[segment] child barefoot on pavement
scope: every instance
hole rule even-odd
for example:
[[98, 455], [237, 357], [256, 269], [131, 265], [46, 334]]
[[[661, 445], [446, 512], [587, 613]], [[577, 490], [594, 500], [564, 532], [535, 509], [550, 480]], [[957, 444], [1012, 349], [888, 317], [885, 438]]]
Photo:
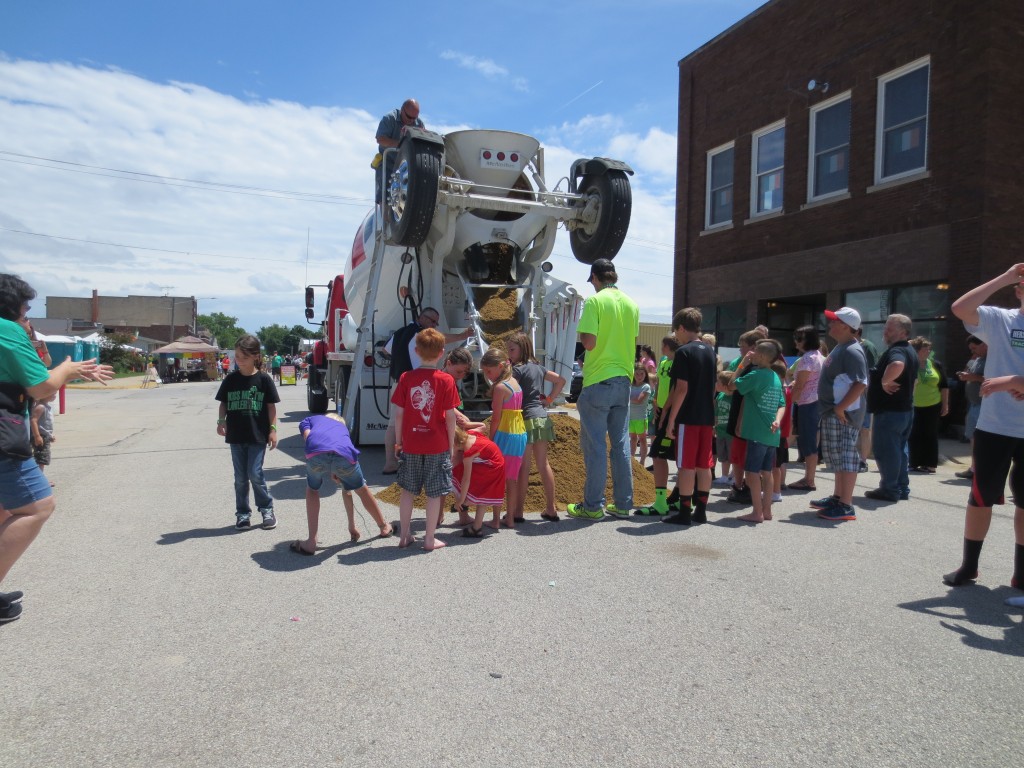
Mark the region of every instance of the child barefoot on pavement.
[[304, 555], [314, 555], [316, 550], [320, 507], [320, 490], [325, 476], [342, 485], [351, 542], [359, 541], [360, 533], [355, 524], [353, 492], [358, 496], [377, 525], [382, 538], [390, 536], [393, 532], [392, 526], [385, 521], [378, 505], [364, 479], [358, 459], [359, 452], [354, 446], [344, 420], [335, 413], [309, 416], [301, 422], [299, 428], [304, 440], [307, 466], [306, 511], [309, 535], [305, 541], [297, 540], [290, 545], [291, 551]]

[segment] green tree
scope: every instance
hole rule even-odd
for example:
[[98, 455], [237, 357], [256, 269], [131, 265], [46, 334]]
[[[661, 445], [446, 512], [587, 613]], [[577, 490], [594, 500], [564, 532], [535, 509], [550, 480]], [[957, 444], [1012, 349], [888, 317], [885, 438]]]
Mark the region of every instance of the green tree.
[[135, 336], [129, 333], [110, 333], [104, 335], [100, 344], [99, 358], [101, 363], [111, 365], [119, 374], [131, 371], [140, 371], [144, 369], [145, 359], [137, 350], [128, 348], [136, 341]]
[[278, 324], [274, 324], [269, 326], [261, 327], [256, 334], [263, 345], [267, 353], [289, 351], [284, 348], [284, 340], [290, 331], [285, 326]]
[[320, 334], [305, 326], [299, 325], [294, 325], [283, 340], [283, 349], [289, 353], [294, 354], [302, 351], [302, 340], [314, 339], [319, 337]]
[[207, 315], [197, 315], [197, 325], [209, 331], [210, 335], [214, 338], [221, 349], [232, 349], [239, 337], [248, 333], [244, 329], [238, 326], [238, 318], [217, 312]]

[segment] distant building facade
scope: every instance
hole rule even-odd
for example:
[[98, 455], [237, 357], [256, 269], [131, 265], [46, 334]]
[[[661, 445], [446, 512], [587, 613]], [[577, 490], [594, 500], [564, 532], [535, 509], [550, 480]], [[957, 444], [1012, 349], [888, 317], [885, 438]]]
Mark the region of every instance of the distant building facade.
[[822, 310], [845, 305], [857, 307], [865, 321], [865, 335], [881, 347], [881, 328], [887, 314], [898, 311], [913, 318], [916, 332], [932, 338], [938, 356], [954, 369], [967, 358], [964, 330], [948, 311], [952, 300], [1021, 259], [1019, 222], [1023, 219], [1024, 134], [1019, 125], [1024, 87], [1024, 2], [1017, 0], [905, 0], [897, 3], [874, 0], [773, 0], [680, 61], [677, 201], [674, 306], [697, 305], [703, 310], [706, 328], [731, 347], [739, 333], [763, 322], [790, 352], [792, 331], [803, 323], [823, 326]]
[[46, 296], [46, 318], [52, 320], [83, 321], [101, 326], [104, 333], [127, 333], [167, 343], [185, 335], [193, 334], [196, 330], [197, 304], [195, 297], [151, 296], [101, 296], [94, 290], [91, 298], [63, 297]]

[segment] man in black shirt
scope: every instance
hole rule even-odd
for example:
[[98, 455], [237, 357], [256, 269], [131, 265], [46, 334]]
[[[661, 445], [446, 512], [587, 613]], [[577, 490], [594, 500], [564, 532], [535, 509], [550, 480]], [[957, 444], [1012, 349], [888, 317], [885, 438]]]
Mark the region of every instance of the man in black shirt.
[[908, 445], [913, 419], [913, 390], [917, 378], [919, 363], [916, 352], [909, 346], [908, 339], [912, 331], [911, 319], [904, 315], [894, 313], [888, 317], [883, 330], [883, 338], [889, 346], [871, 371], [867, 399], [869, 412], [873, 414], [872, 448], [880, 475], [880, 483], [877, 489], [866, 491], [865, 496], [870, 499], [893, 502], [909, 498]]
[[712, 480], [711, 469], [713, 465], [712, 447], [716, 418], [714, 397], [717, 372], [715, 351], [700, 339], [702, 316], [698, 309], [690, 307], [679, 311], [673, 319], [673, 331], [681, 346], [677, 349], [670, 373], [674, 388], [662, 413], [662, 419], [668, 418], [668, 435], [675, 434], [677, 449], [677, 490], [679, 494], [679, 513], [664, 519], [668, 523], [686, 525], [706, 522], [706, 508]]

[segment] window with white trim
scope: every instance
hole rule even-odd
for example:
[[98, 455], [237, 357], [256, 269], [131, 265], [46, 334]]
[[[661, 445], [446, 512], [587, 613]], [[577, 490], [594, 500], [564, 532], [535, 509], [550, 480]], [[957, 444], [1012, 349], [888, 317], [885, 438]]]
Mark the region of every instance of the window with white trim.
[[876, 141], [876, 183], [899, 178], [927, 170], [927, 137], [929, 102], [930, 57], [925, 57], [879, 78]]
[[751, 216], [758, 215], [781, 210], [783, 205], [783, 190], [785, 127], [784, 120], [756, 132], [752, 136]]
[[733, 211], [734, 142], [707, 152], [706, 212], [705, 229], [731, 224]]
[[810, 149], [808, 183], [808, 199], [812, 201], [848, 192], [849, 182], [850, 128], [851, 102], [850, 93], [848, 92], [811, 108], [810, 114]]

